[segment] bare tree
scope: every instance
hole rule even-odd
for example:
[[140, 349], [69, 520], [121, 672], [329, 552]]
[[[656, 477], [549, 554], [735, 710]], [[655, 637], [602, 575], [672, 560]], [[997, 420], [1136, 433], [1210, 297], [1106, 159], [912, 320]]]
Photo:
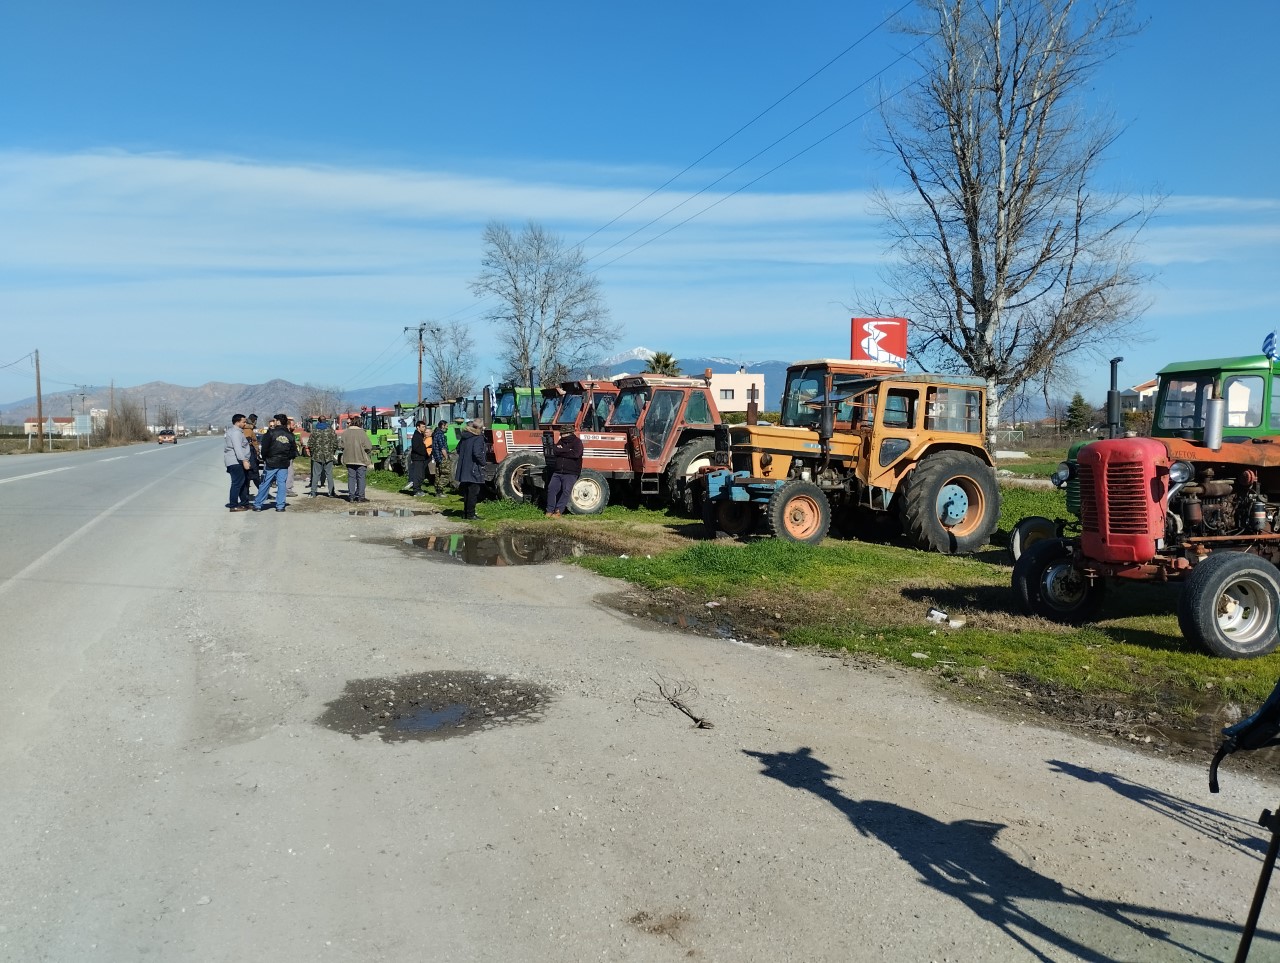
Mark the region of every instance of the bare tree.
[[917, 55], [925, 77], [899, 98], [882, 101], [883, 148], [911, 184], [901, 195], [878, 191], [875, 206], [884, 216], [897, 263], [885, 273], [894, 311], [913, 318], [913, 355], [923, 361], [972, 373], [986, 380], [989, 430], [995, 431], [1002, 394], [1053, 370], [1074, 353], [1096, 351], [1107, 341], [1133, 333], [1145, 305], [1134, 243], [1151, 210], [1125, 195], [1095, 193], [1091, 187], [1104, 152], [1118, 134], [1109, 118], [1086, 115], [1082, 104], [1091, 74], [1135, 32], [1131, 0], [1096, 0], [1087, 7], [1076, 0], [918, 0], [921, 19], [900, 29], [923, 40]]
[[470, 330], [461, 323], [449, 327], [439, 326], [431, 327], [423, 344], [423, 354], [425, 373], [424, 390], [428, 397], [435, 399], [451, 399], [471, 395], [475, 386], [475, 342]]
[[496, 299], [499, 303], [484, 315], [496, 327], [506, 369], [503, 378], [520, 384], [529, 369], [534, 367], [542, 384], [554, 384], [587, 367], [618, 339], [596, 279], [586, 268], [581, 247], [572, 248], [532, 221], [518, 237], [504, 224], [492, 221], [483, 232], [485, 250], [480, 274], [470, 284], [475, 296]]
[[176, 409], [166, 401], [159, 404], [156, 416], [156, 424], [162, 427], [176, 427], [178, 420]]
[[303, 393], [299, 402], [301, 410], [300, 414], [303, 419], [321, 416], [332, 417], [344, 409], [341, 389], [327, 386], [319, 386], [309, 382], [303, 385]]

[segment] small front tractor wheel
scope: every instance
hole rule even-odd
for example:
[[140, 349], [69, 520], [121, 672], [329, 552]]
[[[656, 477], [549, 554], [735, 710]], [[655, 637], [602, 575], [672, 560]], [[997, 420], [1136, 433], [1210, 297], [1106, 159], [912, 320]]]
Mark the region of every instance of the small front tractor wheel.
[[1101, 580], [1088, 578], [1074, 566], [1072, 542], [1062, 537], [1040, 540], [1027, 548], [1014, 565], [1012, 576], [1012, 585], [1016, 606], [1022, 614], [1036, 616], [1067, 624], [1079, 624], [1092, 620], [1100, 608], [1104, 595], [1105, 585]]
[[810, 482], [796, 480], [785, 483], [771, 496], [765, 508], [765, 517], [768, 531], [771, 536], [809, 544], [817, 544], [827, 535], [830, 526], [831, 514], [829, 502], [822, 490]]
[[1016, 523], [1010, 535], [1009, 548], [1011, 559], [1014, 564], [1034, 543], [1050, 538], [1060, 537], [1061, 533], [1056, 522], [1042, 516], [1028, 516]]
[[609, 500], [609, 483], [603, 474], [593, 469], [584, 468], [573, 486], [567, 506], [569, 513], [577, 515], [593, 515], [602, 513]]
[[908, 538], [919, 548], [949, 554], [961, 554], [973, 552], [985, 545], [999, 523], [1000, 494], [993, 469], [976, 456], [961, 451], [944, 451], [927, 457], [907, 477], [903, 495], [902, 516]]
[[517, 502], [529, 502], [533, 500], [532, 495], [534, 486], [533, 477], [541, 475], [545, 467], [544, 458], [536, 453], [522, 452], [503, 459], [498, 466], [494, 484], [499, 496], [505, 499]]
[[667, 467], [665, 481], [667, 495], [673, 507], [695, 518], [699, 513], [701, 492], [697, 486], [690, 484], [691, 479], [696, 476], [700, 468], [711, 465], [711, 456], [715, 449], [714, 439], [708, 436], [694, 437], [677, 449]]
[[719, 529], [734, 537], [742, 537], [752, 534], [757, 527], [760, 511], [759, 506], [754, 502], [724, 500], [714, 504], [716, 525]]
[[1179, 625], [1185, 637], [1206, 648], [1215, 655], [1226, 658], [1249, 658], [1264, 655], [1274, 650], [1280, 642], [1276, 619], [1280, 613], [1280, 570], [1268, 561], [1244, 552], [1226, 551], [1214, 553], [1194, 567], [1187, 579], [1178, 603]]

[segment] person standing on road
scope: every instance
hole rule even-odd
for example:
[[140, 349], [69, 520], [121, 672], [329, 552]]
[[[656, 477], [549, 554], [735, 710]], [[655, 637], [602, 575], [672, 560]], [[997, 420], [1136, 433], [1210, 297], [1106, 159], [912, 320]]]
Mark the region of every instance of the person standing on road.
[[572, 426], [564, 426], [554, 448], [553, 474], [548, 484], [547, 495], [547, 517], [561, 517], [566, 509], [573, 489], [581, 473], [583, 456], [583, 445]]
[[485, 479], [484, 473], [486, 457], [486, 449], [483, 433], [483, 423], [473, 419], [465, 424], [455, 455], [454, 477], [461, 488], [464, 500], [464, 520], [477, 520], [476, 507], [480, 489]]
[[342, 461], [348, 472], [348, 501], [353, 502], [367, 502], [365, 495], [366, 472], [372, 463], [372, 445], [369, 437], [358, 419], [352, 418], [341, 433]]
[[271, 420], [271, 424], [261, 443], [263, 457], [266, 470], [253, 505], [254, 511], [262, 511], [269, 491], [273, 482], [276, 487], [276, 512], [286, 511], [286, 480], [290, 464], [297, 455], [296, 440], [288, 427], [289, 421], [287, 414], [279, 414]]
[[250, 501], [251, 487], [258, 488], [261, 483], [261, 463], [260, 443], [256, 428], [258, 415], [251, 413], [242, 425], [245, 436], [251, 448], [249, 469], [247, 470], [243, 499], [246, 504]]
[[317, 497], [317, 486], [327, 481], [329, 497], [336, 496], [334, 465], [338, 448], [338, 436], [325, 416], [321, 415], [315, 419], [308, 440], [308, 448], [311, 461], [310, 484], [310, 497]]
[[447, 424], [446, 420], [440, 420], [432, 434], [432, 460], [435, 467], [436, 485], [436, 495], [441, 497], [446, 479], [451, 477], [451, 467], [449, 463]]
[[231, 425], [226, 431], [224, 437], [224, 464], [230, 477], [229, 500], [226, 507], [233, 512], [247, 511], [249, 507], [246, 491], [246, 476], [250, 466], [251, 450], [243, 429], [245, 417], [242, 413], [235, 413]]

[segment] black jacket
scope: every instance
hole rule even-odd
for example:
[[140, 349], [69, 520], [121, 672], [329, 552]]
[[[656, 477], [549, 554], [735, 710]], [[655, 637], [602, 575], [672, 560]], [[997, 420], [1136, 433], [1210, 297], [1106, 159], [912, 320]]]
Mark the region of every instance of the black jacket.
[[583, 444], [576, 434], [562, 434], [554, 447], [554, 473], [577, 477], [581, 474], [583, 455]]
[[426, 461], [429, 456], [429, 451], [427, 445], [427, 436], [422, 430], [415, 430], [412, 436], [410, 450], [411, 460], [418, 461]]
[[291, 461], [298, 456], [296, 441], [294, 435], [285, 427], [276, 426], [269, 429], [261, 441], [262, 455], [265, 467], [269, 469], [277, 469], [288, 468]]

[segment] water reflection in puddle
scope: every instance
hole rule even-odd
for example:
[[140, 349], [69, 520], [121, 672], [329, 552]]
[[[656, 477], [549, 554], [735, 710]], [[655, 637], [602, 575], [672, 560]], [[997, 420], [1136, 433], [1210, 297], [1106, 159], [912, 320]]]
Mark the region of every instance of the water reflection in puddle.
[[469, 565], [490, 566], [505, 566], [541, 564], [586, 554], [588, 549], [584, 543], [558, 536], [532, 533], [517, 532], [513, 533], [490, 534], [458, 533], [405, 539], [404, 544]]
[[376, 517], [411, 517], [431, 514], [435, 513], [418, 511], [406, 508], [397, 508], [395, 509], [361, 509], [348, 511], [348, 515], [353, 516]]

